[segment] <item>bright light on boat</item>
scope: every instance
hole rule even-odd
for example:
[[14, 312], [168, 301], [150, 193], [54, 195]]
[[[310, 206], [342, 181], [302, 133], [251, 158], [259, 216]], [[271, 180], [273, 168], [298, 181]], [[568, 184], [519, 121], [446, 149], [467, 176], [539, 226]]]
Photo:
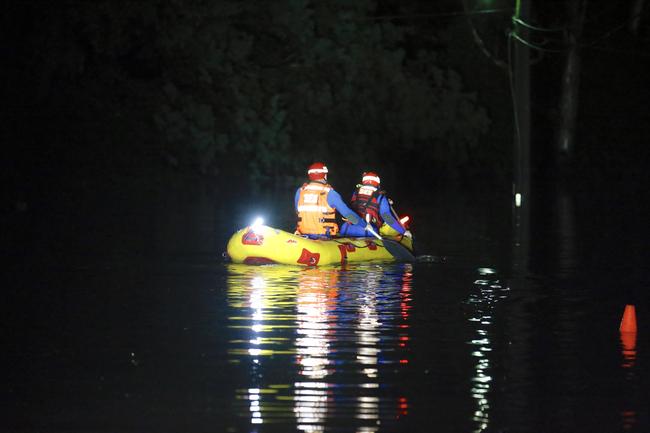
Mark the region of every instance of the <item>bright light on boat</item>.
[[515, 196], [515, 205], [517, 208], [521, 207], [522, 201], [522, 197], [521, 193], [516, 193]]
[[250, 227], [253, 232], [258, 233], [261, 228], [263, 227], [264, 219], [261, 217], [256, 217], [253, 223]]
[[405, 216], [401, 218], [400, 221], [401, 224], [404, 224], [410, 220], [409, 216]]

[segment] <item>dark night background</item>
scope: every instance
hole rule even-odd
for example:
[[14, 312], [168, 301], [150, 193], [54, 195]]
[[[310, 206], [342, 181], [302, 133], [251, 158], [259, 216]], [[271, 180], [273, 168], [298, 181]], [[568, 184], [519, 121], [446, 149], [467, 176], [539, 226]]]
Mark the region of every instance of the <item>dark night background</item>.
[[[441, 187], [484, 188], [510, 194], [513, 162], [513, 102], [508, 71], [508, 40], [514, 4], [507, 1], [379, 2], [199, 2], [171, 1], [61, 1], [55, 6], [43, 1], [12, 1], [6, 6], [2, 25], [3, 88], [2, 123], [5, 240], [12, 257], [55, 254], [59, 244], [87, 243], [90, 229], [112, 238], [138, 233], [129, 249], [144, 250], [153, 246], [146, 236], [150, 223], [149, 209], [161, 209], [173, 190], [182, 196], [203, 189], [226, 209], [235, 197], [273, 190], [288, 198], [303, 178], [306, 164], [321, 158], [332, 168], [331, 182], [346, 197], [363, 169], [379, 169], [391, 194], [405, 204]], [[589, 194], [618, 189], [628, 202], [645, 209], [649, 126], [647, 102], [648, 25], [646, 8], [634, 33], [628, 28], [632, 5], [588, 3], [580, 42], [582, 62], [575, 146], [568, 164], [559, 168], [555, 163], [560, 91], [567, 46], [566, 31], [530, 31], [531, 55], [532, 176], [542, 209], [547, 183], [561, 174], [568, 184]], [[541, 29], [571, 29], [566, 3], [555, 1], [531, 3], [531, 21]]]
[[[268, 217], [270, 225], [292, 230], [294, 193], [311, 161], [322, 160], [329, 166], [331, 184], [347, 199], [363, 170], [377, 170], [399, 211], [413, 215], [412, 230], [424, 253], [489, 258], [505, 268], [520, 249], [510, 247], [517, 110], [513, 88], [512, 47], [523, 42], [510, 38], [516, 4], [525, 0], [326, 0], [237, 1], [233, 0], [9, 0], [0, 18], [0, 70], [2, 169], [1, 238], [7, 290], [10, 362], [16, 367], [5, 397], [18, 409], [8, 423], [18, 431], [44, 431], [59, 419], [72, 420], [58, 429], [112, 425], [132, 432], [143, 406], [128, 403], [125, 388], [164, 402], [152, 407], [147, 427], [165, 428], [166, 420], [193, 416], [195, 393], [200, 397], [206, 370], [219, 390], [228, 335], [213, 335], [217, 321], [205, 287], [219, 287], [224, 311], [227, 272], [220, 267], [226, 239], [258, 209], [286, 209]], [[520, 324], [513, 338], [538, 337], [517, 347], [529, 362], [521, 367], [521, 386], [550, 382], [551, 392], [533, 390], [529, 396], [541, 422], [556, 409], [554, 397], [564, 395], [565, 377], [577, 399], [598, 387], [579, 378], [611, 371], [577, 357], [603, 348], [578, 335], [617, 329], [602, 321], [593, 330], [567, 312], [582, 301], [587, 319], [595, 311], [618, 318], [620, 302], [635, 301], [646, 314], [650, 130], [650, 5], [641, 0], [618, 2], [531, 0], [529, 17], [531, 149], [530, 271], [512, 303], [502, 302], [515, 313], [498, 325]], [[561, 105], [568, 52], [578, 47], [580, 80], [572, 82], [577, 110], [571, 152], [558, 152], [558, 133], [564, 121]], [[441, 297], [419, 311], [419, 331], [429, 337], [430, 306], [451, 318], [445, 338], [465, 350], [453, 321], [467, 325], [455, 307], [468, 308], [462, 294], [427, 292], [417, 285], [421, 293]], [[419, 268], [420, 284], [428, 278], [444, 287], [461, 267], [450, 260], [448, 268]], [[129, 354], [149, 351], [152, 369], [133, 371], [139, 361]], [[422, 365], [438, 356], [426, 338], [420, 339]], [[562, 219], [562, 234], [548, 237], [542, 225]], [[589, 304], [600, 279], [605, 287], [603, 304]], [[205, 340], [186, 338], [185, 322], [204, 332]], [[566, 366], [552, 356], [569, 353], [567, 364], [578, 379], [563, 374]], [[572, 268], [562, 275], [546, 271], [561, 262]], [[560, 379], [547, 380], [547, 366], [561, 370]], [[77, 393], [58, 390], [61, 383], [77, 384]], [[505, 331], [505, 351], [519, 359]], [[638, 426], [648, 426], [647, 409], [641, 409]], [[207, 345], [211, 363], [196, 361]], [[109, 411], [86, 395], [107, 399]], [[215, 394], [215, 408], [232, 397]], [[505, 389], [505, 405], [519, 398]], [[507, 243], [506, 254], [493, 245]], [[188, 407], [176, 405], [186, 395]], [[461, 216], [454, 209], [472, 209]], [[576, 207], [559, 209], [567, 201]], [[47, 399], [47, 412], [38, 412]]]

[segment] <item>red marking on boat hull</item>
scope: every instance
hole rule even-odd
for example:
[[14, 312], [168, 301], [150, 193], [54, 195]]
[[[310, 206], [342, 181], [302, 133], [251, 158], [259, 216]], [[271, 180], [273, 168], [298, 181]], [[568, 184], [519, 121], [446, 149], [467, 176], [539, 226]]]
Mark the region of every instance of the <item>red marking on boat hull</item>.
[[320, 259], [320, 253], [313, 253], [308, 250], [305, 248], [303, 248], [302, 251], [300, 258], [296, 262], [302, 264], [309, 266], [316, 266], [318, 263]]

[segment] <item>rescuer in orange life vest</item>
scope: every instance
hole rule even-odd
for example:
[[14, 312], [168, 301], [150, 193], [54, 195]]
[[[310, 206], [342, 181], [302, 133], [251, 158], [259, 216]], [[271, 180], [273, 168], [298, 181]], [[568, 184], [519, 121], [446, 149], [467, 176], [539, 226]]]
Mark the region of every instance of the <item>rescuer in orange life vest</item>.
[[360, 223], [359, 230], [364, 232], [367, 223], [363, 220], [343, 202], [341, 197], [327, 182], [328, 169], [323, 163], [315, 162], [308, 169], [309, 182], [302, 185], [295, 193], [295, 204], [298, 220], [296, 233], [304, 235], [312, 238], [329, 237], [337, 235], [340, 230], [335, 218], [337, 211], [349, 222], [345, 224], [354, 226]]
[[[400, 235], [408, 237], [412, 237], [411, 232], [404, 227], [395, 213], [392, 207], [392, 202], [386, 195], [385, 191], [379, 190], [380, 182], [379, 176], [373, 172], [365, 172], [362, 176], [362, 183], [358, 185], [351, 199], [351, 206], [354, 211], [374, 227], [374, 229], [384, 236], [395, 236]], [[345, 224], [341, 227], [341, 236], [372, 236], [372, 234], [359, 225]]]

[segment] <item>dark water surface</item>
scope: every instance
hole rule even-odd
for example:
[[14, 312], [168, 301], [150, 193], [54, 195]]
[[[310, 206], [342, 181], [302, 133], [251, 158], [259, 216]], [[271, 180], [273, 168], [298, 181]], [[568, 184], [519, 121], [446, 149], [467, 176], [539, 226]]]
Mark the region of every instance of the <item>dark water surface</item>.
[[[160, 248], [161, 254], [109, 256], [93, 252], [84, 257], [82, 247], [32, 267], [17, 263], [5, 278], [7, 293], [4, 410], [0, 430], [22, 432], [89, 431], [268, 432], [304, 431], [397, 432], [650, 432], [649, 310], [645, 296], [650, 286], [647, 215], [616, 203], [618, 196], [596, 198], [560, 192], [550, 194], [513, 235], [509, 198], [445, 196], [425, 209], [415, 209], [414, 224], [418, 253], [436, 255], [435, 263], [373, 264], [308, 269], [282, 266], [254, 267], [224, 263], [219, 256], [229, 235], [257, 210], [273, 214], [279, 208], [274, 197], [258, 201], [256, 210], [243, 206], [229, 219], [217, 211], [186, 222], [193, 229], [174, 233], [175, 239], [202, 238], [202, 247]], [[638, 333], [622, 336], [618, 329], [625, 304], [636, 305]], [[155, 222], [161, 232], [150, 237], [169, 239], [169, 228], [186, 218], [186, 209], [175, 218]], [[289, 217], [282, 213], [271, 225], [287, 225]]]

